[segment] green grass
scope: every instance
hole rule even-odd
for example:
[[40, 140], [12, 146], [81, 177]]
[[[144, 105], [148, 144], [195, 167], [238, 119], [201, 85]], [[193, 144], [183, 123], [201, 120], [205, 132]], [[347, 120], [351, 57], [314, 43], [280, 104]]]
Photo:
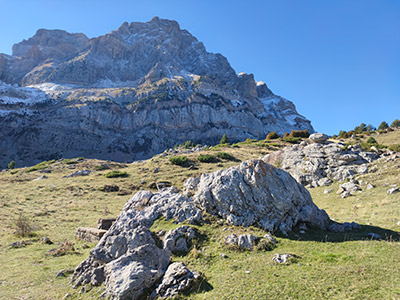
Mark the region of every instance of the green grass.
[[124, 171], [115, 170], [108, 172], [103, 175], [107, 178], [113, 178], [124, 177], [128, 177], [129, 175], [128, 173]]
[[[399, 159], [392, 161], [381, 160], [375, 163], [376, 171], [361, 176], [363, 191], [345, 199], [336, 194], [339, 184], [311, 189], [311, 195], [318, 206], [326, 210], [330, 217], [340, 222], [359, 222], [362, 226], [362, 230], [350, 233], [330, 233], [311, 228], [302, 236], [297, 229], [289, 237], [277, 236], [278, 246], [271, 251], [238, 251], [226, 247], [222, 241], [226, 235], [248, 233], [261, 236], [266, 233], [257, 227], [243, 228], [228, 225], [211, 216], [206, 216], [207, 223], [201, 226], [194, 226], [202, 236], [186, 256], [173, 256], [173, 261], [183, 261], [191, 270], [202, 273], [204, 277], [203, 286], [196, 292], [178, 299], [371, 299], [400, 299], [400, 243], [394, 239], [400, 233], [399, 218], [400, 193], [389, 195], [385, 192], [394, 184], [399, 185]], [[88, 256], [90, 249], [95, 245], [74, 240], [74, 232], [78, 226], [95, 227], [99, 218], [118, 216], [120, 210], [133, 193], [140, 189], [147, 189], [151, 182], [168, 181], [182, 189], [184, 179], [235, 165], [239, 162], [222, 159], [218, 164], [198, 163], [195, 170], [171, 164], [166, 157], [156, 156], [151, 160], [124, 165], [96, 160], [86, 159], [67, 167], [60, 161], [51, 163], [51, 173], [46, 173], [47, 180], [32, 181], [39, 176], [38, 169], [20, 174], [23, 169], [16, 169], [17, 173], [1, 172], [0, 179], [0, 299], [60, 299], [67, 293], [71, 294], [70, 299], [99, 299], [102, 289], [97, 286], [85, 294], [71, 288], [68, 278], [55, 278], [60, 270], [74, 268]], [[228, 153], [241, 161], [262, 156], [270, 152], [269, 148], [256, 146], [255, 143], [240, 144], [239, 148], [230, 146], [219, 147], [219, 151]], [[49, 250], [60, 246], [40, 244], [38, 240], [47, 235], [54, 243], [73, 242], [77, 253], [56, 257], [45, 255]], [[35, 236], [22, 238], [15, 235], [14, 221], [22, 211], [34, 228]], [[275, 253], [288, 253], [297, 255], [295, 262], [285, 265], [273, 264], [272, 259]], [[105, 178], [103, 171], [95, 167], [106, 164], [113, 172], [123, 168], [130, 177]], [[180, 225], [159, 218], [150, 229], [157, 231], [161, 229], [168, 230]], [[87, 169], [95, 171], [88, 176], [81, 177], [61, 178], [71, 173], [71, 169]], [[98, 190], [106, 184], [117, 185], [122, 193], [105, 193]], [[9, 245], [13, 242], [22, 240], [31, 242], [25, 248], [13, 249]], [[376, 232], [385, 238], [381, 241], [366, 240], [367, 232]], [[198, 153], [191, 153], [186, 156], [193, 162], [197, 160]], [[365, 182], [371, 182], [377, 188], [365, 190]], [[278, 148], [285, 144], [278, 140], [274, 147]], [[209, 150], [201, 153], [216, 155], [215, 151]], [[221, 258], [220, 253], [225, 253], [229, 258]], [[325, 194], [324, 189], [332, 189], [331, 193]], [[156, 168], [160, 169], [158, 173], [152, 172]], [[379, 136], [373, 136], [380, 143]], [[49, 161], [41, 164], [49, 166]]]
[[54, 160], [50, 160], [48, 161], [44, 161], [26, 169], [25, 172], [28, 173], [35, 171], [41, 170], [46, 168], [50, 166], [49, 165], [54, 163], [56, 161]]

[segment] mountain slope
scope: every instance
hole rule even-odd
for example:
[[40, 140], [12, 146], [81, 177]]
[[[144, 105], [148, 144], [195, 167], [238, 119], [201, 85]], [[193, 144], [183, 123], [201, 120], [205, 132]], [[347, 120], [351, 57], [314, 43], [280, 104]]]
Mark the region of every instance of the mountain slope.
[[[0, 125], [3, 129], [0, 135], [1, 166], [14, 159], [19, 164], [30, 164], [40, 160], [61, 157], [81, 156], [124, 161], [146, 158], [171, 146], [189, 139], [201, 143], [217, 143], [224, 133], [233, 141], [249, 138], [263, 138], [270, 130], [282, 134], [286, 131], [304, 129], [314, 132], [309, 120], [298, 114], [293, 103], [272, 93], [265, 83], [255, 81], [252, 74], [236, 74], [224, 56], [207, 52], [203, 44], [185, 30], [181, 30], [177, 22], [156, 18], [146, 23], [124, 23], [117, 30], [100, 37], [89, 39], [83, 34], [72, 34], [59, 30], [38, 30], [35, 36], [14, 46], [12, 56], [0, 54], [0, 115]], [[32, 101], [28, 93], [45, 94], [43, 101]]]

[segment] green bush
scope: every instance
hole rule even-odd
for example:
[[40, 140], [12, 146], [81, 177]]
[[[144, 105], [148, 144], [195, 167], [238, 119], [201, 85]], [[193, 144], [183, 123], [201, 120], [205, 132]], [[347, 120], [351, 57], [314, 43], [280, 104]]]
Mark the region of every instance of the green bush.
[[8, 169], [14, 169], [16, 164], [15, 161], [11, 161], [8, 165]]
[[204, 163], [211, 163], [216, 162], [218, 161], [216, 157], [216, 156], [209, 154], [200, 154], [197, 158], [198, 161]]
[[129, 176], [128, 173], [124, 171], [115, 170], [104, 174], [105, 177], [108, 178], [114, 178], [123, 177], [127, 177]]
[[76, 164], [80, 161], [84, 160], [84, 158], [82, 157], [78, 157], [76, 158], [69, 159], [65, 159], [62, 161], [64, 164], [68, 164], [68, 165], [72, 164]]
[[390, 145], [388, 148], [389, 150], [397, 152], [400, 152], [400, 144], [392, 144], [394, 145]]
[[229, 142], [228, 138], [226, 134], [224, 134], [221, 139], [220, 142], [220, 144], [228, 144]]
[[228, 160], [234, 161], [237, 159], [234, 156], [228, 153], [224, 152], [220, 152], [216, 153], [216, 155], [218, 158]]
[[285, 138], [284, 137], [283, 141], [294, 144], [298, 143], [301, 139], [300, 137], [291, 137], [289, 136]]
[[44, 161], [27, 169], [25, 172], [27, 173], [40, 170], [47, 168], [49, 165], [55, 162], [55, 160], [51, 160], [47, 161]]
[[179, 145], [175, 145], [174, 149], [175, 148], [177, 148], [190, 149], [196, 146], [196, 145], [193, 141], [189, 140], [186, 141]]
[[185, 156], [173, 156], [175, 157], [170, 157], [169, 160], [172, 164], [176, 165], [180, 165], [181, 166], [185, 164], [186, 162], [187, 164], [188, 158]]
[[368, 144], [377, 144], [377, 142], [373, 137], [369, 137], [367, 141]]
[[277, 132], [271, 131], [271, 133], [270, 131], [266, 137], [266, 140], [277, 139], [281, 137], [276, 133]]
[[290, 134], [289, 133], [288, 137], [297, 138], [297, 137], [304, 138], [308, 138], [310, 135], [307, 130], [301, 130], [295, 131], [297, 130], [292, 130]]

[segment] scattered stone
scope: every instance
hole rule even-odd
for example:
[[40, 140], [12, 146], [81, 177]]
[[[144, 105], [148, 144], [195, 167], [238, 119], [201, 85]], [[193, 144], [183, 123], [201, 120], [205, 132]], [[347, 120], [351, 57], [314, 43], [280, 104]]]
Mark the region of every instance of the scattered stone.
[[153, 173], [158, 173], [159, 172], [159, 168], [157, 166], [153, 171]]
[[291, 256], [292, 257], [294, 256], [289, 254], [285, 254], [279, 255], [281, 254], [275, 254], [273, 258], [271, 259], [275, 262], [279, 263], [279, 264], [288, 262], [288, 260]]
[[341, 195], [342, 198], [346, 198], [352, 196], [352, 194], [350, 192], [346, 191], [344, 191]]
[[252, 272], [248, 270], [245, 271], [246, 274], [250, 274]]
[[369, 183], [368, 183], [366, 187], [367, 191], [368, 190], [375, 188], [375, 186]]
[[186, 254], [189, 250], [190, 245], [192, 244], [192, 240], [197, 236], [193, 228], [189, 226], [182, 226], [175, 229], [168, 231], [164, 238], [164, 249], [165, 249], [173, 253]]
[[98, 229], [96, 228], [84, 227], [80, 227], [76, 230], [75, 235], [75, 239], [79, 239], [88, 242], [96, 242], [100, 241], [100, 240], [106, 232], [107, 230]]
[[48, 179], [48, 177], [44, 175], [41, 176], [33, 180], [34, 181], [42, 180], [47, 179]]
[[97, 222], [98, 227], [96, 228], [103, 230], [108, 230], [116, 220], [116, 218], [99, 218]]
[[262, 158], [266, 162], [277, 165], [279, 164], [280, 168], [288, 172], [300, 183], [304, 186], [308, 186], [313, 187], [330, 185], [334, 181], [344, 181], [353, 177], [357, 172], [366, 173], [367, 163], [377, 160], [380, 156], [379, 154], [370, 152], [365, 152], [359, 147], [350, 147], [346, 150], [343, 150], [343, 144], [328, 142], [322, 143], [315, 143], [295, 145], [287, 147], [281, 150], [269, 154]]
[[221, 253], [220, 256], [223, 258], [228, 258], [228, 257], [225, 253]]
[[357, 173], [360, 174], [364, 174], [368, 173], [368, 166], [365, 164], [362, 165], [357, 168]]
[[192, 195], [196, 192], [198, 185], [200, 182], [200, 178], [198, 177], [192, 177], [188, 179], [184, 182], [183, 188], [184, 187], [183, 193], [186, 195]]
[[349, 192], [351, 194], [355, 193], [357, 191], [361, 190], [359, 186], [356, 184], [352, 182], [347, 182], [345, 183], [340, 185], [341, 188], [345, 190], [343, 191]]
[[11, 244], [10, 245], [11, 248], [22, 248], [28, 245], [29, 245], [29, 243], [25, 241], [18, 241], [14, 242]]
[[46, 236], [42, 238], [41, 237], [40, 243], [45, 244], [53, 244], [53, 243], [50, 239], [50, 238]]
[[387, 194], [391, 194], [395, 193], [400, 192], [400, 189], [397, 187], [396, 187], [389, 189], [387, 192]]
[[400, 226], [400, 221], [398, 221], [397, 224], [398, 225]]
[[332, 189], [324, 189], [324, 194], [328, 194], [332, 192]]
[[67, 276], [61, 271], [62, 272], [59, 272], [56, 276], [56, 278], [65, 277]]
[[300, 230], [299, 232], [300, 234], [304, 234], [307, 233], [303, 230]]
[[237, 245], [238, 243], [238, 236], [237, 238], [236, 234], [232, 234], [230, 235], [225, 237], [225, 244], [228, 245]]
[[81, 176], [87, 176], [93, 171], [87, 170], [80, 170], [76, 171], [69, 175], [63, 176], [63, 178], [67, 178]]
[[66, 293], [62, 299], [63, 300], [64, 300], [70, 297], [71, 295], [68, 293]]
[[373, 232], [369, 233], [368, 232], [367, 237], [368, 237], [372, 239], [380, 240], [381, 238], [381, 236], [379, 234], [375, 233], [371, 233]]
[[175, 262], [170, 264], [161, 282], [151, 296], [151, 299], [155, 299], [157, 297], [164, 299], [173, 297], [178, 294], [186, 292], [190, 290], [195, 286], [197, 286], [200, 278], [199, 274], [191, 271], [186, 267], [184, 263], [180, 262]]

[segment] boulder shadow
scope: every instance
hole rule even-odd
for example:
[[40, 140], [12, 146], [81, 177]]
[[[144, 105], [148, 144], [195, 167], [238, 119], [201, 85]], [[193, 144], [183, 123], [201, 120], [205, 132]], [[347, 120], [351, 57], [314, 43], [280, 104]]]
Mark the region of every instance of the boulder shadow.
[[359, 229], [349, 231], [341, 232], [324, 231], [319, 228], [314, 226], [308, 225], [307, 229], [304, 233], [300, 233], [302, 230], [296, 227], [286, 236], [280, 233], [276, 233], [276, 237], [291, 239], [289, 240], [308, 241], [326, 242], [335, 243], [351, 241], [359, 241], [378, 240], [392, 242], [400, 242], [400, 232], [395, 231], [375, 226], [367, 225], [360, 225]]

